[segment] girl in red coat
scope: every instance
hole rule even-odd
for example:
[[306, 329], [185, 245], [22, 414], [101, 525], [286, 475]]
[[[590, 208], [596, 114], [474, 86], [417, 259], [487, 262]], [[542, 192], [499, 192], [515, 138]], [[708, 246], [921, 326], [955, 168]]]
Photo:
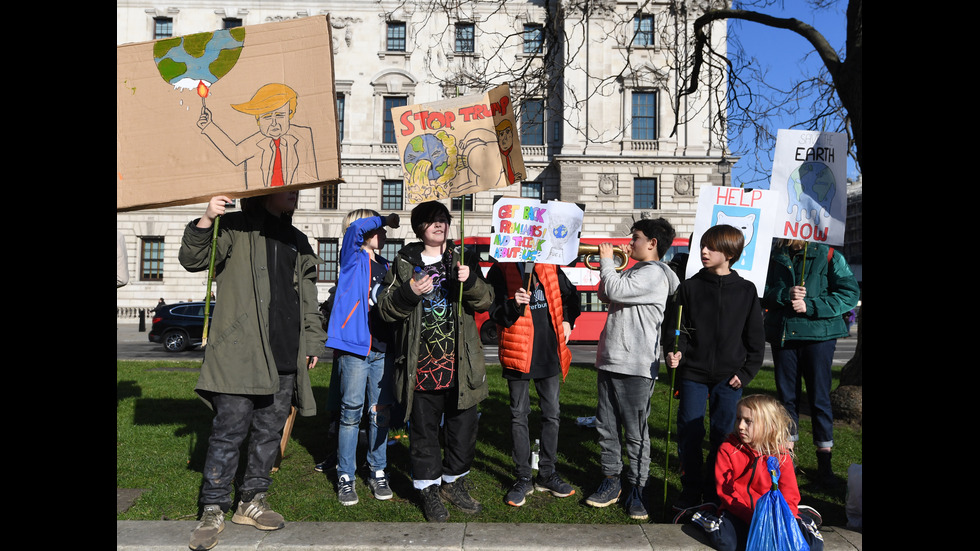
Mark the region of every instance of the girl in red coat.
[[733, 431], [719, 449], [715, 466], [715, 480], [720, 503], [717, 517], [705, 512], [696, 513], [692, 520], [706, 531], [712, 546], [719, 550], [745, 549], [755, 506], [759, 499], [772, 488], [772, 478], [767, 470], [766, 456], [776, 456], [779, 460], [780, 473], [778, 487], [798, 522], [811, 551], [823, 551], [823, 540], [813, 519], [809, 515], [801, 516], [799, 509], [800, 494], [795, 473], [792, 452], [789, 447], [792, 421], [785, 409], [773, 396], [754, 394], [740, 398], [736, 408], [736, 424]]

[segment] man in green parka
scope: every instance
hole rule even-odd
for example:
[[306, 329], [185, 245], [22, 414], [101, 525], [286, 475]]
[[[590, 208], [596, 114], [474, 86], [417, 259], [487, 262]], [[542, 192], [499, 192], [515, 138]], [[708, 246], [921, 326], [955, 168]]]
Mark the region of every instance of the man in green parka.
[[218, 534], [223, 530], [225, 513], [232, 507], [232, 488], [239, 462], [239, 449], [247, 435], [250, 441], [239, 503], [231, 522], [251, 525], [262, 530], [277, 530], [285, 525], [283, 517], [268, 506], [266, 499], [285, 421], [289, 415], [294, 395], [299, 415], [314, 416], [316, 407], [307, 370], [314, 367], [326, 339], [316, 294], [316, 266], [322, 262], [314, 253], [307, 237], [290, 223], [298, 195], [295, 190], [241, 200], [242, 211], [224, 215], [228, 196], [214, 196], [209, 202], [204, 216], [187, 224], [178, 255], [181, 265], [190, 272], [208, 270], [216, 217], [221, 216], [215, 248], [215, 280], [218, 295], [196, 391], [215, 413], [205, 462], [200, 500], [203, 509], [201, 520], [191, 535], [189, 547], [198, 551], [216, 546]]

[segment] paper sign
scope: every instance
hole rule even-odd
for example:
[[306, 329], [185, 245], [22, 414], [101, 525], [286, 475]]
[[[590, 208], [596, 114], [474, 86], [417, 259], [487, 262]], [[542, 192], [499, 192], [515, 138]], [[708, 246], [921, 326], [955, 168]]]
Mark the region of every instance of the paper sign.
[[770, 189], [778, 192], [775, 234], [777, 238], [796, 239], [834, 245], [843, 245], [847, 203], [846, 184], [847, 139], [845, 134], [839, 133], [778, 129]]
[[701, 188], [695, 222], [695, 226], [690, 246], [691, 256], [686, 269], [686, 277], [691, 277], [702, 268], [700, 260], [700, 246], [701, 236], [711, 227], [722, 224], [730, 225], [740, 229], [745, 237], [745, 243], [741, 256], [731, 267], [743, 278], [753, 282], [760, 298], [764, 291], [773, 236], [777, 193], [771, 190], [747, 189], [719, 186], [705, 186]]
[[280, 189], [297, 189], [341, 181], [331, 36], [328, 17], [308, 17], [302, 19], [209, 32], [117, 47], [117, 211], [197, 203], [219, 194], [240, 197], [264, 194]]
[[578, 258], [580, 232], [584, 216], [584, 209], [577, 204], [551, 200], [545, 203], [537, 200], [503, 197], [494, 202], [492, 219], [493, 229], [490, 245], [490, 255], [501, 262], [525, 262], [566, 265]]
[[408, 203], [416, 203], [469, 194], [488, 189], [503, 187], [525, 179], [526, 175], [508, 85], [503, 84], [482, 95], [474, 95], [391, 109], [397, 145], [404, 172]]

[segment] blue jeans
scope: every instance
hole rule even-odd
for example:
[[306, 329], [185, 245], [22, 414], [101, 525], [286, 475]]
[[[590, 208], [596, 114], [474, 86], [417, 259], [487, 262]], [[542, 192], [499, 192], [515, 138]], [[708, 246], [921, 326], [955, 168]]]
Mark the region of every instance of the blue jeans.
[[[685, 379], [681, 379], [678, 385], [680, 395], [677, 416], [678, 453], [680, 461], [682, 492], [702, 495], [707, 499], [715, 498], [714, 466], [718, 449], [735, 427], [736, 405], [742, 394], [742, 389], [733, 389], [728, 383], [728, 378], [713, 386]], [[704, 419], [707, 405], [709, 414], [709, 451], [707, 465], [703, 459], [702, 445], [705, 436]]]
[[836, 338], [826, 341], [785, 341], [782, 346], [771, 342], [778, 399], [782, 402], [794, 422], [793, 433], [794, 441], [798, 439], [798, 429], [800, 402], [802, 395], [802, 382], [806, 384], [808, 401], [812, 422], [812, 435], [814, 445], [818, 448], [833, 448], [833, 418], [830, 396], [832, 381], [832, 364], [836, 343]]
[[201, 505], [218, 504], [226, 512], [232, 504], [231, 490], [239, 464], [240, 446], [249, 435], [248, 459], [240, 493], [247, 498], [256, 493], [268, 491], [271, 481], [270, 472], [278, 456], [282, 432], [291, 407], [296, 375], [279, 374], [280, 389], [276, 395], [254, 395], [212, 394], [211, 400], [215, 413], [205, 461], [200, 498]]
[[353, 479], [356, 471], [356, 455], [359, 426], [366, 405], [369, 411], [370, 419], [368, 430], [367, 462], [373, 476], [375, 472], [386, 468], [386, 454], [389, 412], [387, 407], [379, 409], [375, 406], [388, 406], [391, 402], [391, 387], [389, 378], [385, 376], [385, 353], [371, 351], [367, 357], [344, 353], [340, 354], [338, 360], [341, 399], [340, 420], [338, 439], [338, 477], [347, 474]]

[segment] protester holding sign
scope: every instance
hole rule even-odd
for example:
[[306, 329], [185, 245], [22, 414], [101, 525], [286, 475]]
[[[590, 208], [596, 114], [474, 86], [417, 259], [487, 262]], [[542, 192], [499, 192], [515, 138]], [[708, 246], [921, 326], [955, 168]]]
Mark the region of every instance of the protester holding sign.
[[[718, 503], [712, 474], [718, 449], [734, 425], [737, 403], [744, 388], [761, 369], [765, 347], [762, 313], [755, 286], [730, 267], [742, 256], [745, 240], [742, 230], [729, 225], [715, 225], [701, 235], [699, 258], [702, 268], [680, 285], [676, 297], [676, 306], [667, 312], [665, 324], [677, 328], [677, 309], [681, 310], [680, 335], [663, 335], [663, 344], [677, 350], [664, 354], [668, 369], [678, 369], [680, 399], [677, 414], [678, 455], [680, 460], [682, 492], [673, 507], [681, 511], [706, 503]], [[709, 403], [709, 450], [706, 466], [703, 458], [704, 418]]]
[[[567, 375], [571, 360], [571, 353], [566, 345], [576, 318], [580, 312], [578, 291], [556, 264], [534, 264], [510, 262], [497, 262], [490, 268], [487, 277], [494, 290], [494, 302], [489, 311], [490, 318], [487, 323], [495, 323], [502, 327], [499, 339], [499, 353], [503, 377], [507, 380], [510, 395], [512, 450], [516, 480], [504, 499], [508, 505], [519, 507], [534, 490], [551, 492], [555, 497], [568, 497], [576, 492], [555, 470], [560, 416], [559, 396], [561, 383]], [[533, 379], [537, 391], [542, 418], [540, 457], [537, 477], [531, 482], [532, 468], [528, 418], [530, 411], [530, 383]]]
[[[483, 278], [476, 253], [465, 254], [466, 264], [462, 263], [462, 251], [448, 239], [451, 217], [446, 206], [434, 200], [417, 205], [411, 212], [411, 225], [420, 242], [408, 244], [397, 253], [378, 297], [378, 307], [382, 320], [393, 325], [394, 334], [391, 345], [399, 349], [393, 360], [395, 395], [406, 411], [405, 420], [410, 422], [410, 452], [413, 486], [420, 491], [425, 515], [430, 522], [444, 522], [449, 518], [440, 496], [467, 513], [478, 513], [483, 507], [469, 493], [467, 475], [474, 460], [478, 423], [477, 405], [489, 394], [482, 348], [473, 312], [488, 310], [493, 301], [493, 290]], [[444, 420], [445, 450], [440, 444], [440, 423]]]
[[[231, 522], [251, 525], [262, 530], [275, 530], [286, 526], [282, 515], [272, 510], [266, 500], [271, 481], [270, 474], [280, 450], [281, 434], [295, 397], [299, 415], [312, 416], [317, 413], [308, 370], [313, 368], [326, 339], [318, 306], [316, 284], [317, 264], [323, 263], [311, 248], [308, 238], [290, 222], [299, 195], [295, 190], [274, 194], [242, 199], [242, 211], [224, 215], [228, 196], [217, 196], [210, 199], [204, 216], [186, 225], [178, 256], [181, 265], [190, 272], [207, 270], [212, 256], [217, 267], [215, 280], [223, 299], [215, 310], [211, 326], [213, 338], [208, 341], [196, 391], [215, 414], [204, 465], [200, 501], [203, 508], [201, 520], [191, 535], [189, 548], [198, 550], [214, 548], [232, 502], [233, 485], [239, 465], [239, 449], [247, 436], [250, 442], [243, 481], [239, 488], [240, 502]], [[221, 215], [220, 231], [215, 237], [212, 226]]]
[[778, 239], [774, 242], [762, 306], [766, 308], [765, 325], [766, 340], [771, 344], [778, 397], [789, 412], [794, 422], [793, 443], [799, 438], [795, 426], [799, 418], [801, 380], [805, 382], [813, 426], [812, 434], [818, 460], [817, 483], [831, 487], [841, 484], [831, 468], [831, 455], [833, 444], [833, 416], [830, 399], [832, 380], [832, 362], [837, 339], [848, 336], [847, 326], [842, 315], [856, 306], [861, 291], [847, 262], [840, 252], [826, 245], [798, 240]]

